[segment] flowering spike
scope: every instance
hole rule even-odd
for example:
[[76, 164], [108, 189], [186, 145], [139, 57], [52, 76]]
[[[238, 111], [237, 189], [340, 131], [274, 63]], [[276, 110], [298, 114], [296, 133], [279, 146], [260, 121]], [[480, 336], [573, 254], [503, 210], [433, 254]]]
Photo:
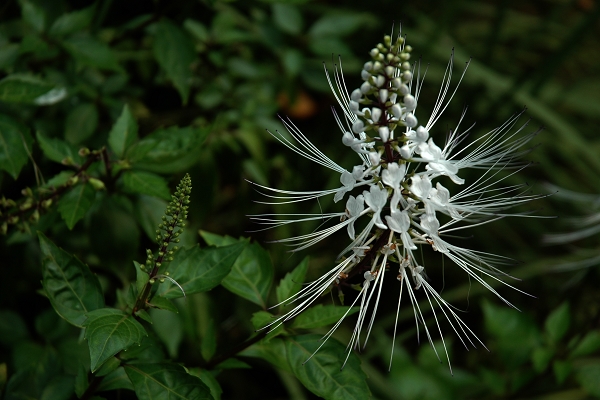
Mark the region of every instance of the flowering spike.
[[[280, 304], [297, 304], [294, 308], [268, 325], [274, 328], [296, 316], [332, 287], [356, 288], [358, 294], [352, 304], [361, 307], [348, 347], [349, 352], [368, 340], [379, 304], [385, 275], [390, 274], [399, 285], [398, 314], [403, 294], [408, 297], [413, 308], [418, 337], [421, 328], [433, 346], [433, 339], [417, 299], [417, 293], [423, 293], [425, 301], [431, 306], [438, 331], [442, 335], [438, 319], [440, 310], [464, 345], [482, 343], [427, 281], [425, 266], [421, 265], [413, 252], [418, 249], [438, 252], [509, 305], [481, 276], [504, 282], [498, 277], [503, 274], [496, 265], [506, 264], [507, 258], [456, 246], [448, 241], [447, 233], [485, 224], [507, 216], [531, 216], [527, 214], [509, 213], [507, 209], [544, 196], [531, 194], [524, 185], [496, 186], [508, 178], [498, 173], [503, 170], [515, 169], [508, 177], [526, 166], [519, 158], [527, 152], [523, 147], [537, 132], [520, 135], [525, 126], [517, 126], [518, 114], [473, 142], [465, 144], [466, 135], [472, 127], [462, 131], [460, 124], [465, 116], [464, 112], [442, 146], [435, 125], [456, 92], [464, 73], [452, 89], [453, 57], [448, 64], [437, 99], [427, 123], [420, 125], [416, 116], [422, 81], [419, 62], [410, 64], [412, 49], [399, 33], [396, 38], [387, 35], [382, 43], [372, 49], [361, 73], [364, 82], [349, 94], [342, 76], [342, 67], [336, 65], [332, 77], [326, 69], [327, 80], [343, 112], [343, 118], [333, 113], [342, 132], [342, 144], [356, 153], [359, 163], [347, 171], [321, 153], [291, 122], [283, 122], [297, 143], [290, 142], [283, 135], [275, 136], [291, 150], [340, 174], [341, 188], [306, 192], [286, 191], [254, 184], [275, 195], [264, 194], [283, 203], [294, 203], [333, 194], [336, 203], [348, 195], [344, 212], [324, 214], [266, 214], [250, 216], [253, 220], [270, 228], [300, 222], [339, 219], [339, 223], [305, 235], [279, 240], [293, 247], [292, 251], [302, 250], [345, 228], [351, 242], [341, 251], [336, 266]], [[467, 183], [462, 172], [469, 168], [482, 170], [480, 177]], [[450, 181], [461, 188], [452, 194], [444, 185]], [[328, 339], [342, 322], [345, 314], [323, 338]], [[446, 344], [442, 336], [442, 343], [449, 363]]]

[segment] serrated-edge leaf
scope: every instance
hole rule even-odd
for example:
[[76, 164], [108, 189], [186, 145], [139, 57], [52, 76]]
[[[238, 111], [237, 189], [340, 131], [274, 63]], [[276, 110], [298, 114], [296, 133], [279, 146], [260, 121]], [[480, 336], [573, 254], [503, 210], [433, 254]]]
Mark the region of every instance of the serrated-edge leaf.
[[266, 304], [267, 298], [273, 279], [273, 266], [269, 254], [259, 245], [254, 243], [247, 246], [237, 259], [232, 268], [230, 273], [223, 279], [222, 284], [226, 289], [266, 309]]
[[344, 368], [341, 369], [347, 352], [346, 347], [333, 338], [329, 338], [316, 354], [307, 362], [305, 361], [323, 344], [321, 335], [300, 335], [286, 338], [286, 345], [288, 361], [293, 372], [306, 388], [317, 395], [327, 399], [360, 400], [370, 398], [370, 391], [366, 381], [366, 376], [360, 366], [360, 361], [355, 354], [350, 354]]
[[[85, 319], [85, 314], [104, 306], [104, 299], [99, 281], [86, 265], [70, 254], [54, 245], [43, 233], [38, 232], [41, 250], [44, 257], [43, 262], [43, 279], [42, 283], [46, 294], [55, 310], [60, 316], [75, 326], [82, 327]], [[64, 283], [60, 288], [50, 286], [50, 278]], [[69, 306], [73, 301], [76, 306]], [[82, 282], [75, 282], [78, 278]]]
[[86, 182], [77, 185], [67, 192], [58, 202], [58, 210], [70, 231], [79, 220], [83, 218], [92, 205], [95, 198], [95, 190], [91, 185]]
[[294, 320], [291, 327], [298, 329], [311, 329], [329, 325], [338, 321], [346, 314], [346, 316], [352, 315], [360, 309], [360, 307], [353, 307], [351, 310], [349, 306], [331, 305], [326, 305], [320, 304], [303, 311]]
[[125, 370], [131, 381], [138, 399], [143, 400], [169, 399], [202, 400], [214, 400], [207, 385], [203, 383], [201, 379], [195, 376], [188, 374], [181, 366], [171, 363], [161, 362], [163, 363], [147, 364], [140, 363], [132, 365], [128, 364], [124, 366]]
[[125, 103], [121, 114], [113, 126], [109, 134], [108, 142], [112, 151], [120, 158], [124, 157], [125, 151], [138, 139], [138, 127], [137, 122], [132, 115], [128, 105]]
[[[224, 278], [229, 274], [236, 260], [245, 248], [248, 242], [242, 241], [231, 245], [222, 247], [211, 247], [205, 248], [195, 247], [184, 252], [180, 250], [175, 257], [180, 256], [170, 264], [170, 277], [182, 286], [186, 295], [210, 290], [221, 283]], [[163, 292], [161, 290], [161, 295], [168, 299], [182, 297], [183, 294], [177, 285], [172, 285]]]
[[120, 310], [109, 308], [103, 308], [87, 313], [87, 318], [83, 325], [86, 328], [85, 333], [85, 338], [87, 339], [90, 352], [91, 369], [93, 373], [107, 360], [121, 351], [135, 344], [140, 344], [143, 338], [147, 334], [142, 325], [131, 316]]

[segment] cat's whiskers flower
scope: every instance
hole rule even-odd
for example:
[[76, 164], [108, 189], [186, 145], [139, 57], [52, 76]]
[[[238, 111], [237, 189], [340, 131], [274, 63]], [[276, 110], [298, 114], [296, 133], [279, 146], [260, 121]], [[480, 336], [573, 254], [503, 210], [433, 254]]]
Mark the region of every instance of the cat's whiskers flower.
[[[509, 258], [459, 247], [447, 241], [448, 233], [486, 224], [508, 216], [529, 216], [529, 213], [509, 213], [507, 209], [544, 196], [530, 193], [526, 185], [497, 186], [527, 166], [520, 158], [531, 150], [522, 148], [539, 132], [521, 134], [527, 124], [517, 126], [521, 112], [512, 116], [503, 124], [469, 143], [465, 143], [474, 125], [460, 131], [467, 109], [461, 114], [455, 129], [450, 132], [443, 146], [436, 145], [435, 124], [447, 109], [465, 75], [469, 61], [454, 87], [452, 81], [454, 58], [451, 54], [436, 101], [427, 123], [419, 125], [416, 112], [426, 71], [421, 75], [420, 63], [409, 63], [412, 49], [400, 34], [394, 39], [389, 35], [370, 52], [371, 60], [365, 63], [361, 74], [363, 85], [349, 93], [345, 83], [341, 64], [335, 65], [332, 76], [326, 68], [327, 81], [342, 111], [341, 116], [334, 111], [334, 117], [341, 131], [341, 144], [355, 153], [361, 162], [348, 170], [338, 165], [312, 144], [291, 121], [281, 119], [295, 143], [276, 130], [272, 135], [292, 151], [340, 174], [341, 187], [317, 191], [287, 191], [255, 184], [270, 200], [264, 204], [287, 204], [313, 200], [333, 194], [335, 203], [347, 198], [345, 212], [312, 214], [265, 214], [251, 216], [253, 220], [270, 228], [301, 222], [339, 220], [333, 225], [291, 238], [277, 240], [300, 252], [345, 228], [351, 242], [340, 252], [336, 265], [321, 277], [303, 287], [296, 294], [278, 304], [296, 306], [267, 325], [272, 329], [298, 315], [329, 289], [353, 287], [358, 291], [349, 309], [323, 338], [323, 343], [330, 337], [355, 305], [359, 307], [356, 323], [349, 341], [347, 358], [352, 350], [365, 346], [371, 334], [382, 295], [385, 276], [393, 275], [400, 284], [394, 331], [394, 345], [402, 296], [406, 291], [413, 308], [418, 337], [422, 329], [433, 346], [433, 337], [417, 299], [417, 292], [422, 291], [432, 311], [448, 361], [448, 352], [435, 308], [439, 309], [465, 347], [483, 344], [428, 281], [424, 266], [417, 261], [414, 251], [430, 249], [439, 253], [512, 307], [485, 279], [496, 280], [521, 292], [499, 278], [508, 276], [497, 267], [509, 264]], [[461, 175], [466, 168], [485, 171], [470, 184]], [[464, 188], [453, 194], [444, 184], [454, 187], [451, 182]]]

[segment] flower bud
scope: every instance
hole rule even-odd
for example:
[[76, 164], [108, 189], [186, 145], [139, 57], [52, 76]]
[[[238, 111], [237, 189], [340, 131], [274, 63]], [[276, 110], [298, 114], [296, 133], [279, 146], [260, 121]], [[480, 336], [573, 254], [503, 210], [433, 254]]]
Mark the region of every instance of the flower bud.
[[410, 90], [406, 84], [402, 84], [398, 86], [399, 92], [404, 96], [409, 94], [410, 92]]
[[94, 178], [89, 178], [88, 182], [90, 183], [95, 190], [97, 190], [97, 191], [106, 189], [104, 182], [98, 179]]
[[361, 72], [361, 78], [366, 81], [367, 80], [368, 80], [371, 75], [369, 72], [363, 69]]
[[342, 137], [342, 143], [347, 146], [350, 146], [355, 143], [354, 142], [355, 137], [354, 136], [351, 132], [345, 132]]
[[411, 128], [417, 126], [418, 122], [417, 118], [411, 113], [410, 113], [406, 116], [405, 121], [406, 125]]
[[371, 114], [372, 115], [371, 118], [373, 121], [375, 123], [379, 121], [381, 117], [382, 113], [381, 109], [377, 108], [378, 107], [373, 107]]
[[399, 152], [401, 157], [404, 159], [408, 159], [411, 157], [411, 153], [410, 149], [408, 145], [405, 145], [401, 147]]
[[373, 68], [373, 62], [371, 61], [364, 63], [363, 69], [367, 71], [371, 71]]
[[380, 89], [379, 92], [379, 96], [382, 103], [384, 103], [387, 101], [388, 97], [388, 90], [386, 89]]
[[400, 105], [396, 103], [391, 108], [391, 112], [394, 117], [398, 119], [400, 119], [402, 114], [402, 110]]
[[421, 142], [425, 142], [429, 138], [429, 134], [428, 130], [423, 127], [424, 126], [419, 126], [416, 130], [416, 137], [417, 141]]
[[370, 151], [368, 155], [371, 166], [376, 166], [380, 164], [381, 158], [381, 157], [378, 152], [374, 151]]
[[355, 89], [352, 93], [350, 97], [352, 98], [350, 99], [356, 102], [360, 101], [360, 100], [362, 97], [362, 93], [360, 89]]
[[378, 87], [382, 87], [385, 83], [385, 77], [382, 75], [378, 75], [376, 79], [376, 86]]
[[363, 121], [359, 120], [356, 120], [352, 126], [352, 130], [353, 132], [358, 134], [363, 132], [364, 130], [364, 125]]
[[390, 65], [385, 67], [385, 72], [388, 78], [393, 78], [395, 74], [396, 68]]
[[365, 82], [361, 85], [360, 90], [363, 94], [367, 94], [371, 89], [371, 85], [367, 82]]
[[390, 136], [390, 132], [388, 127], [386, 126], [384, 126], [379, 128], [379, 135], [381, 139], [384, 143], [388, 141]]
[[412, 96], [413, 95], [408, 94], [403, 98], [403, 102], [407, 111], [412, 111], [416, 109], [417, 103], [416, 99]]

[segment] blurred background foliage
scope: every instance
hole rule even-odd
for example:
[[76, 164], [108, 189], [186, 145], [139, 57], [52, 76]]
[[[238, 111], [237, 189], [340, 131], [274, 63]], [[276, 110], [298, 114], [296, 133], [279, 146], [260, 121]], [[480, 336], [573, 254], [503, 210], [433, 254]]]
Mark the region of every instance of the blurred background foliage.
[[[126, 106], [138, 125], [139, 142], [126, 154], [111, 154], [120, 173], [105, 176], [99, 163], [86, 172], [103, 183], [106, 189], [90, 192], [90, 207], [79, 217], [60, 211], [61, 200], [42, 215], [9, 221], [6, 200], [2, 209], [7, 235], [0, 240], [1, 263], [0, 374], [4, 385], [21, 368], [36, 361], [45, 345], [67, 374], [75, 375], [69, 352], [81, 352], [77, 331], [53, 313], [47, 299], [40, 295], [40, 252], [35, 232], [39, 230], [90, 266], [109, 294], [135, 279], [131, 260], [143, 260], [170, 193], [186, 171], [192, 176], [193, 192], [184, 244], [205, 243], [198, 230], [236, 237], [249, 236], [269, 250], [277, 282], [307, 255], [311, 256], [307, 280], [330, 268], [345, 240], [343, 232], [301, 254], [290, 255], [284, 246], [267, 242], [315, 229], [309, 225], [257, 232], [245, 215], [262, 213], [340, 211], [330, 198], [320, 203], [271, 207], [254, 201], [262, 199], [245, 180], [283, 189], [314, 190], [335, 186], [337, 179], [282, 147], [265, 130], [284, 130], [276, 116], [289, 117], [321, 150], [344, 167], [353, 166], [353, 155], [344, 148], [330, 108], [335, 102], [326, 82], [323, 65], [331, 70], [341, 56], [346, 85], [351, 90], [360, 83], [360, 71], [370, 49], [399, 24], [427, 72], [417, 117], [426, 120], [453, 48], [457, 74], [471, 56], [473, 60], [452, 103], [432, 133], [441, 137], [452, 128], [467, 105], [466, 125], [477, 121], [473, 136], [489, 131], [526, 106], [531, 122], [526, 131], [544, 127], [529, 158], [534, 163], [509, 181], [530, 183], [533, 191], [544, 191], [544, 182], [581, 193], [597, 193], [600, 176], [600, 141], [596, 130], [600, 122], [600, 4], [594, 0], [396, 2], [390, 1], [257, 1], [177, 0], [131, 1], [5, 0], [0, 5], [0, 127], [8, 138], [10, 129], [21, 132], [21, 142], [5, 143], [1, 162], [0, 187], [3, 198], [26, 202], [28, 190], [64, 182], [84, 163], [79, 148], [100, 149], [108, 142], [109, 132]], [[515, 258], [521, 262], [507, 267], [513, 285], [534, 298], [502, 286], [499, 292], [522, 311], [510, 309], [450, 265], [436, 268], [437, 259], [427, 260], [429, 278], [447, 300], [465, 311], [464, 319], [490, 349], [465, 350], [447, 326], [454, 376], [425, 343], [417, 344], [411, 309], [404, 307], [391, 372], [387, 372], [397, 293], [386, 293], [371, 340], [360, 357], [374, 399], [512, 398], [579, 399], [600, 396], [600, 276], [598, 267], [557, 273], [552, 266], [576, 260], [578, 247], [599, 248], [597, 235], [581, 243], [550, 247], [541, 245], [542, 234], [566, 229], [560, 218], [590, 211], [549, 197], [532, 205], [536, 214], [560, 219], [505, 219], [472, 231], [468, 247]], [[249, 318], [261, 308], [219, 287], [178, 304], [181, 313], [156, 318], [155, 327], [169, 357], [192, 368], [215, 354], [227, 353], [254, 332]], [[225, 369], [217, 377], [225, 398], [302, 399], [313, 397], [292, 374], [252, 355], [252, 347], [237, 368]], [[350, 320], [334, 336], [346, 344], [353, 326]], [[16, 97], [10, 87], [16, 83], [28, 89]], [[132, 392], [123, 389], [117, 398], [130, 398]], [[28, 385], [45, 385], [38, 375]]]

